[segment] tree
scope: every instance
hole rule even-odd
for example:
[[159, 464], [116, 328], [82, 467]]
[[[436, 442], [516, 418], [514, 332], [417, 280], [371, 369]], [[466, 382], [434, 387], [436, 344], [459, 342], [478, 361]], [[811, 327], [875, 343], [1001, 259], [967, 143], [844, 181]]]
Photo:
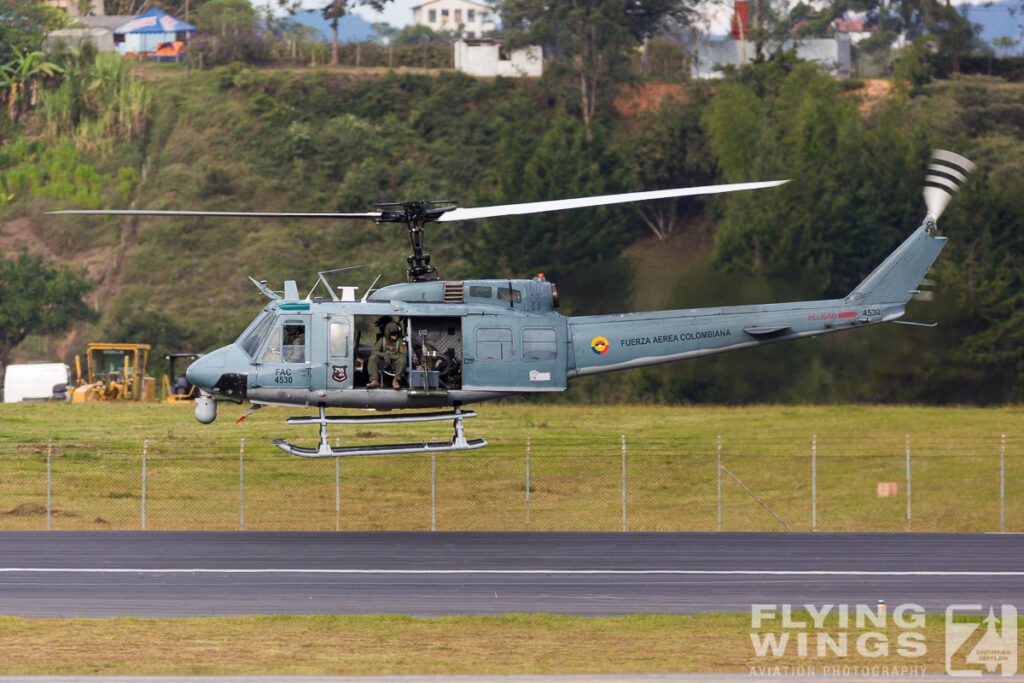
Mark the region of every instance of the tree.
[[78, 321], [95, 321], [98, 317], [98, 313], [81, 299], [93, 289], [93, 284], [86, 280], [83, 273], [73, 271], [65, 266], [48, 264], [41, 256], [28, 254], [24, 249], [14, 258], [0, 257], [0, 367], [0, 380], [9, 363], [12, 350], [30, 334], [55, 334], [65, 331]]
[[[687, 101], [667, 100], [654, 111], [646, 113], [642, 116], [633, 135], [623, 140], [623, 155], [633, 163], [639, 183], [638, 189], [651, 190], [712, 184], [716, 177], [716, 165], [708, 145], [707, 137], [701, 127], [701, 115], [710, 97], [710, 89], [696, 85], [689, 89]], [[642, 218], [659, 240], [666, 241], [687, 214], [691, 215], [699, 210], [701, 203], [697, 198], [675, 198], [642, 203], [638, 207]]]
[[[630, 240], [629, 230], [631, 207], [619, 205], [580, 210], [555, 221], [543, 214], [503, 218], [471, 226], [472, 236], [466, 240], [467, 258], [471, 258], [478, 276], [503, 276], [522, 277], [542, 272], [570, 296], [562, 302], [564, 309], [577, 313], [620, 310], [629, 294], [629, 272], [621, 253]], [[560, 110], [551, 118], [539, 140], [512, 124], [504, 131], [498, 171], [500, 195], [494, 204], [610, 194], [624, 191], [627, 163], [613, 150], [607, 150], [597, 130], [593, 141], [588, 141], [582, 123]]]
[[7, 64], [16, 58], [15, 49], [23, 54], [36, 51], [42, 48], [43, 42], [47, 33], [67, 26], [69, 22], [66, 14], [62, 11], [36, 0], [9, 0], [0, 4], [0, 64]]
[[259, 16], [257, 11], [248, 0], [209, 0], [195, 12], [195, 24], [198, 31], [223, 37], [235, 36], [255, 31], [259, 24]]
[[22, 53], [18, 48], [14, 48], [15, 59], [6, 64], [0, 65], [0, 82], [9, 89], [8, 102], [8, 116], [13, 123], [17, 120], [19, 91], [29, 90], [31, 106], [33, 98], [33, 94], [38, 97], [39, 80], [44, 76], [51, 76], [56, 73], [64, 71], [60, 66], [44, 60], [44, 53], [40, 51]]
[[650, 35], [656, 31], [662, 20], [670, 16], [683, 20], [687, 12], [687, 5], [669, 0], [579, 0], [572, 2], [549, 2], [545, 0], [503, 0], [500, 12], [510, 46], [539, 43], [553, 48], [562, 55], [553, 65], [570, 74], [579, 91], [580, 114], [588, 135], [600, 102], [614, 93], [613, 86], [630, 78], [630, 54]]
[[[341, 18], [347, 14], [351, 7], [351, 0], [323, 0], [324, 4], [320, 5], [319, 9], [323, 18], [330, 23], [333, 32], [332, 39], [332, 65], [338, 65], [338, 24]], [[300, 0], [278, 0], [279, 5], [293, 15], [299, 11], [306, 9]], [[389, 0], [362, 0], [358, 3], [380, 11]]]
[[890, 5], [881, 3], [872, 17], [882, 30], [904, 35], [911, 43], [927, 41], [940, 56], [949, 59], [955, 72], [960, 73], [959, 57], [972, 49], [979, 27], [971, 22], [947, 0], [900, 0]]
[[436, 31], [428, 26], [420, 24], [411, 24], [397, 31], [390, 36], [392, 45], [415, 45], [427, 43], [453, 42], [456, 38], [455, 32], [443, 29]]

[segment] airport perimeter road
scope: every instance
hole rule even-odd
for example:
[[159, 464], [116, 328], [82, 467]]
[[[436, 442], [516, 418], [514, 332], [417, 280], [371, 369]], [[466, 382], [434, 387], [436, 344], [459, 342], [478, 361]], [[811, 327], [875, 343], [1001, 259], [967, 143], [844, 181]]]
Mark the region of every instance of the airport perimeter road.
[[330, 613], [345, 614], [399, 613], [424, 616], [534, 612], [597, 615], [652, 613], [748, 612], [752, 603], [796, 604], [915, 603], [937, 613], [953, 603], [1016, 603], [1024, 593], [1024, 535], [964, 534], [636, 533], [468, 533], [117, 532], [0, 532], [0, 614], [28, 616], [179, 616]]

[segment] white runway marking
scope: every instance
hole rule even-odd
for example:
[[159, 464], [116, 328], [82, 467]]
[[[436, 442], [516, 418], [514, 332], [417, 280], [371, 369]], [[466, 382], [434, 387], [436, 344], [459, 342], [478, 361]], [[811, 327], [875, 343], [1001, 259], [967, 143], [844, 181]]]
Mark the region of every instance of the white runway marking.
[[614, 576], [647, 575], [717, 575], [766, 576], [878, 576], [1001, 577], [1024, 577], [1024, 571], [1006, 571], [858, 570], [680, 570], [662, 569], [640, 570], [586, 569], [344, 569], [280, 568], [60, 568], [0, 567], [0, 573], [44, 573], [147, 574], [314, 574], [337, 575], [381, 574], [390, 575], [610, 575]]

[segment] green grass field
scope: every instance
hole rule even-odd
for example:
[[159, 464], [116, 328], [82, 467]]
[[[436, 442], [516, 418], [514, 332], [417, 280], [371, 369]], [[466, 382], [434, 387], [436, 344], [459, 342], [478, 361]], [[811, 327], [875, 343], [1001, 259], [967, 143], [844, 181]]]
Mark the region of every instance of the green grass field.
[[[282, 453], [268, 442], [273, 436], [311, 445], [315, 429], [285, 426], [283, 417], [303, 411], [267, 408], [235, 426], [243, 408], [224, 404], [215, 425], [197, 425], [187, 405], [0, 405], [0, 529], [46, 529], [46, 459], [52, 438], [51, 485], [53, 529], [136, 529], [142, 526], [142, 446], [146, 440], [146, 527], [152, 529], [238, 529], [240, 525], [240, 445], [244, 437], [244, 525], [246, 529], [431, 529], [432, 467], [436, 526], [438, 530], [618, 530], [622, 528], [622, 435], [626, 452], [627, 530], [716, 530], [718, 523], [716, 439], [722, 436], [722, 464], [794, 531], [812, 530], [812, 434], [817, 436], [817, 531], [898, 531], [907, 529], [905, 435], [910, 434], [913, 530], [923, 531], [998, 531], [1000, 527], [1000, 437], [1006, 433], [1005, 480], [1006, 530], [1024, 531], [1024, 465], [1019, 458], [1024, 410], [1018, 406], [993, 409], [849, 406], [760, 406], [748, 407], [590, 406], [517, 402], [479, 406], [481, 416], [466, 422], [469, 436], [486, 436], [489, 448], [460, 454], [361, 457], [342, 460], [335, 471], [335, 460], [303, 460]], [[722, 480], [723, 530], [785, 530], [783, 526], [727, 473]], [[331, 434], [349, 444], [449, 438], [450, 424], [438, 423], [354, 431], [336, 427]], [[897, 482], [898, 496], [878, 498], [877, 482]], [[529, 440], [530, 490], [527, 503], [526, 460]]]
[[[1024, 530], [1024, 465], [1019, 457], [1024, 410], [1015, 407], [990, 409], [842, 406], [673, 407], [657, 406], [572, 406], [518, 403], [482, 405], [480, 417], [467, 423], [471, 436], [485, 435], [491, 445], [482, 451], [435, 457], [437, 529], [526, 529], [558, 529], [621, 529], [622, 435], [626, 436], [627, 528], [636, 530], [717, 529], [716, 441], [722, 435], [722, 463], [795, 530], [811, 529], [811, 436], [817, 435], [817, 510], [819, 531], [906, 529], [905, 435], [910, 433], [914, 530], [998, 530], [1000, 436], [1006, 433], [1006, 518], [1008, 530]], [[551, 674], [701, 672], [750, 672], [758, 667], [911, 666], [943, 672], [942, 618], [929, 616], [924, 629], [928, 651], [920, 657], [850, 655], [844, 658], [757, 657], [751, 643], [749, 614], [683, 616], [651, 615], [597, 619], [546, 615], [429, 619], [389, 616], [336, 616], [181, 619], [0, 619], [3, 647], [0, 674], [215, 675]], [[242, 408], [226, 405], [214, 426], [199, 426], [186, 406], [0, 405], [0, 528], [45, 529], [47, 440], [52, 439], [53, 529], [139, 528], [141, 520], [142, 448], [146, 439], [147, 529], [238, 529], [240, 438], [245, 438], [245, 529], [430, 529], [431, 456], [353, 458], [339, 462], [341, 512], [335, 510], [335, 463], [291, 458], [268, 444], [271, 436], [311, 442], [314, 431], [286, 427], [281, 418], [299, 411], [265, 409], [236, 427]], [[723, 527], [727, 530], [777, 530], [783, 527], [728, 476], [723, 478]], [[447, 424], [348, 433], [352, 442], [448, 437]], [[898, 497], [877, 498], [877, 481], [898, 482]], [[530, 503], [525, 503], [527, 439], [531, 464]]]
[[[378, 675], [527, 675], [613, 673], [734, 672], [749, 673], [761, 667], [814, 667], [820, 676], [826, 667], [878, 667], [915, 667], [916, 673], [944, 673], [944, 615], [928, 615], [919, 628], [898, 629], [890, 618], [886, 627], [840, 628], [834, 619], [825, 622], [822, 630], [838, 640], [838, 633], [847, 633], [848, 656], [817, 656], [816, 628], [791, 630], [792, 643], [783, 656], [757, 655], [750, 633], [783, 632], [777, 628], [752, 629], [750, 614], [718, 614], [714, 615], [644, 615], [604, 618], [534, 615], [435, 618], [343, 616], [292, 616], [184, 619], [42, 619], [0, 618], [4, 656], [0, 661], [1, 675]], [[919, 633], [924, 650], [911, 657], [898, 653], [900, 633]], [[809, 633], [809, 656], [800, 657], [794, 642], [801, 631]], [[858, 649], [857, 640], [867, 633], [880, 633]], [[886, 641], [887, 652], [880, 653], [880, 642]], [[810, 623], [808, 615], [794, 615]]]

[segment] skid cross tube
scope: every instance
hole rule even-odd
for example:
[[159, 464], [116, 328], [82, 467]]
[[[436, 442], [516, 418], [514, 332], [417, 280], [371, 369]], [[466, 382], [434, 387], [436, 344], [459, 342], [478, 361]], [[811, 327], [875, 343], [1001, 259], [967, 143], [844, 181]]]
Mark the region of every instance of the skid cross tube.
[[[474, 411], [464, 411], [457, 404], [452, 412], [427, 413], [387, 416], [326, 416], [324, 407], [319, 407], [319, 417], [294, 417], [286, 419], [289, 424], [319, 424], [319, 442], [316, 448], [308, 448], [294, 445], [282, 439], [271, 440], [274, 444], [289, 454], [309, 458], [342, 457], [364, 455], [404, 454], [469, 450], [484, 448], [488, 443], [483, 439], [465, 439], [463, 419], [476, 416]], [[402, 444], [387, 444], [341, 447], [331, 447], [327, 433], [327, 424], [359, 424], [438, 421], [452, 418], [454, 433], [449, 442], [425, 442]]]

